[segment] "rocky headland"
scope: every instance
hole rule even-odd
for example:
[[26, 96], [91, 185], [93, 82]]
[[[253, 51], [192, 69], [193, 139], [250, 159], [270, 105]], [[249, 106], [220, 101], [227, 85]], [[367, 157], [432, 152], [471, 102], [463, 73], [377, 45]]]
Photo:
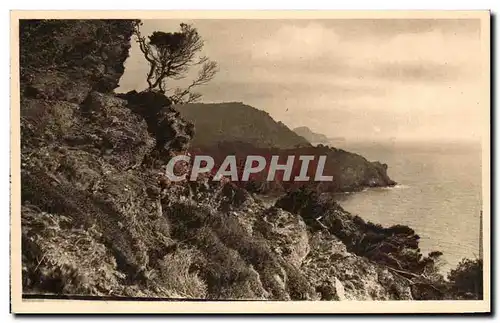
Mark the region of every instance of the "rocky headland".
[[[318, 184], [313, 182], [305, 183], [288, 183], [278, 180], [271, 182], [266, 182], [266, 172], [262, 172], [261, 176], [253, 177], [252, 184], [244, 183], [246, 188], [258, 191], [262, 193], [278, 193], [294, 187], [306, 185], [307, 187], [321, 191], [334, 193], [359, 191], [368, 187], [379, 187], [392, 186], [396, 184], [387, 174], [388, 166], [377, 161], [371, 162], [362, 156], [340, 149], [321, 144], [314, 146], [303, 137], [286, 127], [283, 123], [275, 121], [268, 113], [238, 102], [231, 103], [193, 104], [178, 105], [176, 108], [184, 118], [194, 124], [196, 131], [190, 144], [190, 153], [214, 156], [217, 165], [221, 164], [227, 155], [236, 155], [239, 162], [244, 162], [246, 156], [250, 155], [267, 156], [279, 155], [281, 160], [285, 163], [288, 156], [296, 156], [294, 175], [298, 175], [300, 168], [298, 155], [326, 156], [325, 174], [333, 177], [332, 182]], [[239, 168], [244, 167], [238, 163]]]
[[297, 127], [293, 129], [294, 132], [300, 136], [304, 138], [309, 142], [313, 144], [319, 144], [328, 145], [330, 140], [329, 139], [326, 135], [319, 133], [314, 132], [309, 128], [305, 126], [300, 126], [302, 127]]
[[[365, 221], [348, 213], [326, 195], [306, 188], [289, 189], [274, 205], [269, 206], [248, 190], [226, 181], [212, 181], [208, 176], [195, 182], [164, 183], [161, 179], [161, 168], [172, 156], [188, 151], [197, 129], [178, 112], [163, 95], [152, 92], [115, 93], [129, 51], [133, 25], [128, 20], [98, 20], [76, 21], [53, 20], [49, 21], [22, 21], [20, 27], [21, 57], [21, 152], [23, 294], [49, 294], [209, 299], [329, 300], [379, 300], [440, 299], [452, 297], [433, 275], [434, 255], [423, 256], [418, 247], [419, 236], [405, 225], [386, 228]], [[384, 185], [386, 166], [376, 164], [368, 170], [358, 170], [357, 163], [366, 164], [362, 157], [329, 148], [320, 148], [338, 160], [338, 178], [346, 177], [345, 187]]]

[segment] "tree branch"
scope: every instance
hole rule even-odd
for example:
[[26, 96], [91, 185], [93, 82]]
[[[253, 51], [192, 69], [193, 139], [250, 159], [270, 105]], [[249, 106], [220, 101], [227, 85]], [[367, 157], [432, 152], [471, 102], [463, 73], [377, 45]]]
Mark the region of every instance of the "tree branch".
[[167, 33], [158, 31], [153, 32], [148, 38], [142, 36], [140, 29], [143, 23], [137, 22], [135, 26], [134, 31], [140, 49], [149, 64], [150, 69], [147, 75], [148, 90], [157, 90], [163, 93], [168, 92], [167, 83], [168, 79], [180, 80], [186, 77], [189, 70], [192, 66], [201, 65], [201, 68], [196, 79], [185, 89], [176, 88], [171, 98], [174, 103], [187, 102], [194, 102], [200, 98], [202, 94], [191, 92], [195, 87], [203, 85], [209, 82], [214, 77], [218, 70], [217, 64], [213, 61], [209, 61], [206, 56], [201, 56], [197, 58], [197, 54], [203, 49], [204, 42], [195, 28], [190, 25], [182, 23], [180, 26], [180, 32]]

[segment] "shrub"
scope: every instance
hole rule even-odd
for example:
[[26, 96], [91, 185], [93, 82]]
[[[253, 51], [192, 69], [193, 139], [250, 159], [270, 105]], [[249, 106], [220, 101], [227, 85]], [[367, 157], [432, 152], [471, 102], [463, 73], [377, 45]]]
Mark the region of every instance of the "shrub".
[[197, 237], [195, 242], [204, 253], [205, 259], [201, 271], [208, 285], [208, 290], [210, 298], [231, 299], [250, 298], [253, 296], [244, 287], [251, 274], [247, 265], [235, 250], [227, 247], [210, 228], [204, 227], [192, 233]]
[[196, 262], [198, 257], [200, 256], [196, 250], [190, 249], [183, 249], [179, 248], [173, 253], [167, 254], [159, 264], [158, 284], [162, 287], [179, 295], [179, 296], [194, 299], [201, 299], [207, 297], [207, 287], [204, 281], [200, 278], [196, 269]]
[[460, 299], [470, 299], [483, 300], [483, 261], [480, 259], [463, 259], [458, 265], [456, 269], [451, 270], [447, 277], [452, 285], [450, 290]]
[[23, 290], [60, 294], [77, 294], [100, 295], [119, 294], [121, 290], [121, 280], [126, 276], [117, 271], [117, 265], [114, 257], [100, 240], [101, 234], [93, 227], [86, 229], [76, 229], [72, 220], [66, 217], [37, 211], [27, 207], [23, 207], [22, 214], [23, 248]]

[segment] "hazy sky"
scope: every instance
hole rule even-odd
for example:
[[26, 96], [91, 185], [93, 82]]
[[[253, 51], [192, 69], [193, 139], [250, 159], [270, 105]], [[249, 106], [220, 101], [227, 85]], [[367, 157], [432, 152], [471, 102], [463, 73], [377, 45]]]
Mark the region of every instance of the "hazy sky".
[[[219, 63], [220, 71], [212, 82], [200, 89], [204, 102], [240, 101], [266, 111], [275, 119], [283, 122], [292, 128], [303, 125], [332, 137], [361, 138], [440, 139], [471, 139], [480, 137], [482, 120], [476, 110], [485, 98], [480, 95], [482, 71], [489, 72], [481, 67], [481, 57], [480, 20], [406, 20], [352, 20], [203, 20], [183, 21], [195, 25], [206, 42], [203, 53]], [[118, 92], [145, 88], [145, 77], [148, 67], [137, 46], [134, 42]], [[176, 31], [181, 20], [145, 20], [142, 33], [148, 34], [155, 30]]]

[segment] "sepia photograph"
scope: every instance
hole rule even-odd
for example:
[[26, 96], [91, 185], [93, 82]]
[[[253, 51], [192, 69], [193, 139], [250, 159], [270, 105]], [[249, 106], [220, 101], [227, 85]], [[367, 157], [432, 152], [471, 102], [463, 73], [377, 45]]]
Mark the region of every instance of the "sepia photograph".
[[352, 12], [333, 11], [201, 12], [60, 12], [12, 11], [11, 16], [12, 37], [11, 86], [12, 145], [11, 156], [11, 295], [13, 313], [65, 312], [128, 313], [490, 313], [490, 13], [486, 11], [390, 11]]

